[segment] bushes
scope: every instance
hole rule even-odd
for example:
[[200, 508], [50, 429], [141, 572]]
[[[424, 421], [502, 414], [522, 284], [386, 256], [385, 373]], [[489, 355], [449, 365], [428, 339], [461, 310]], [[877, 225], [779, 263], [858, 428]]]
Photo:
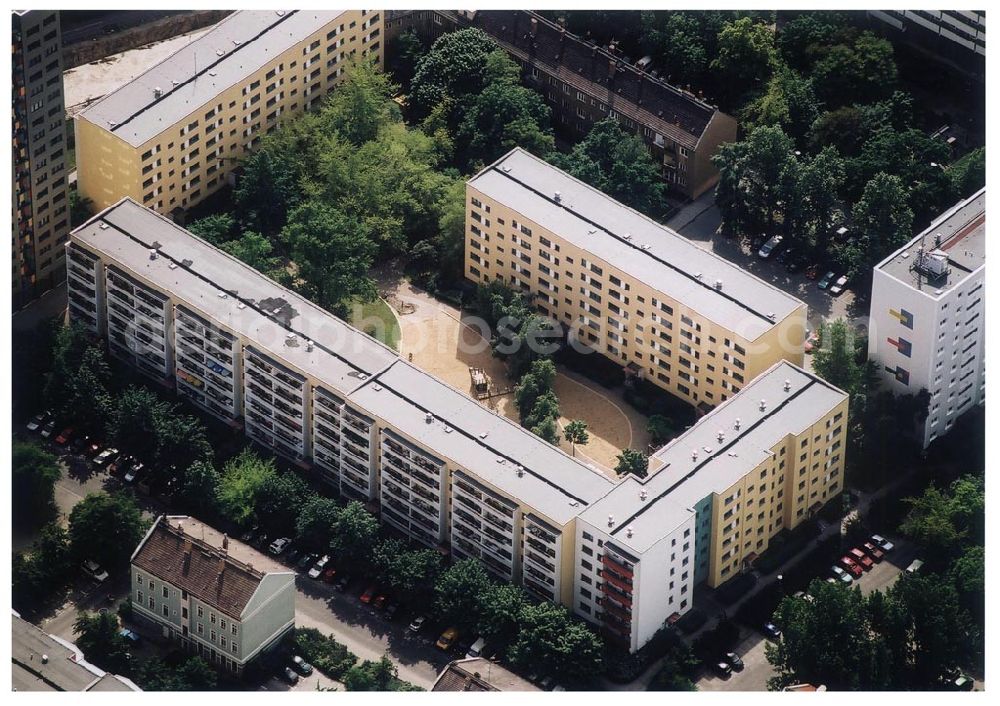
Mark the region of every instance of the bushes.
[[331, 636], [325, 636], [316, 629], [312, 628], [296, 628], [292, 638], [292, 643], [297, 653], [326, 675], [338, 681], [342, 681], [347, 673], [357, 663], [358, 658], [343, 645], [338, 642]]

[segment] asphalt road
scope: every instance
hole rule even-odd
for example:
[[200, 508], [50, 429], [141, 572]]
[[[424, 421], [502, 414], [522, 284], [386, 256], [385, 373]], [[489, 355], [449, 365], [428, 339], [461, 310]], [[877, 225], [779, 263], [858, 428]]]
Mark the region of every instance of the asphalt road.
[[63, 45], [69, 45], [84, 41], [90, 41], [106, 34], [106, 28], [117, 27], [116, 32], [147, 23], [172, 15], [181, 13], [183, 11], [145, 10], [114, 11], [88, 12], [85, 16], [71, 11], [65, 11], [61, 12], [62, 40]]

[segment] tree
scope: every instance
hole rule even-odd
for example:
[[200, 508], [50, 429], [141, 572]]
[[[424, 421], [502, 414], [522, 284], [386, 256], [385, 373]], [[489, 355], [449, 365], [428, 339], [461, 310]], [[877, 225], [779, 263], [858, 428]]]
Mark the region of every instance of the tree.
[[[99, 419], [104, 410], [95, 410], [95, 406], [103, 406], [107, 392], [99, 386], [107, 384], [110, 374], [99, 350], [91, 343], [87, 331], [76, 321], [67, 326], [56, 325], [51, 348], [51, 369], [46, 373], [43, 394], [46, 407], [54, 412], [57, 418], [75, 423], [80, 422], [81, 428], [90, 426], [93, 419]], [[96, 395], [87, 399], [86, 395]]]
[[52, 595], [64, 588], [69, 579], [73, 561], [68, 538], [66, 531], [58, 523], [49, 523], [42, 528], [38, 538], [28, 553], [18, 552], [14, 554], [12, 564], [12, 606], [22, 612], [30, 612], [47, 602]]
[[801, 13], [783, 25], [778, 36], [778, 45], [782, 56], [789, 65], [801, 71], [808, 71], [816, 60], [828, 46], [834, 43], [837, 35], [846, 23], [845, 19], [839, 13], [810, 11]]
[[414, 29], [409, 29], [399, 35], [392, 50], [387, 52], [386, 60], [394, 79], [400, 83], [404, 90], [408, 90], [418, 63], [427, 50], [418, 33]]
[[114, 613], [88, 613], [81, 611], [73, 625], [73, 632], [78, 635], [76, 643], [88, 661], [105, 670], [115, 673], [122, 673], [128, 668], [128, 652], [125, 640], [119, 633], [118, 616]]
[[803, 163], [799, 171], [797, 188], [798, 196], [796, 201], [799, 205], [797, 213], [800, 232], [812, 235], [816, 251], [822, 255], [826, 253], [830, 235], [840, 211], [838, 196], [846, 180], [846, 165], [834, 148], [825, 147], [816, 155]]
[[456, 99], [471, 94], [477, 93], [483, 89], [487, 56], [497, 48], [495, 42], [480, 29], [468, 28], [442, 35], [434, 43], [429, 52], [422, 57], [416, 66], [408, 101], [409, 108], [413, 116], [418, 119], [425, 117], [435, 107], [448, 98]]
[[129, 559], [145, 533], [148, 525], [132, 496], [121, 493], [90, 493], [75, 506], [69, 516], [68, 532], [73, 554], [79, 560], [93, 560], [110, 571], [118, 571], [127, 566]]
[[781, 127], [785, 132], [797, 140], [802, 140], [818, 116], [817, 101], [811, 80], [802, 76], [788, 66], [779, 66], [767, 84], [766, 90], [743, 109], [742, 113], [745, 125], [744, 129], [748, 131], [759, 125], [768, 125]]
[[607, 118], [595, 124], [585, 138], [576, 144], [569, 154], [552, 153], [547, 159], [561, 169], [621, 202], [645, 214], [655, 216], [665, 211], [665, 189], [659, 167], [639, 137], [624, 130], [615, 119]]
[[630, 448], [626, 448], [621, 451], [618, 456], [615, 471], [619, 476], [630, 473], [640, 478], [644, 478], [648, 473], [648, 457], [641, 452]]
[[852, 157], [857, 155], [869, 135], [863, 114], [856, 106], [845, 106], [831, 111], [824, 112], [813, 122], [808, 135], [808, 144], [810, 149], [817, 152], [825, 147], [832, 147], [845, 157]]
[[298, 204], [300, 197], [298, 185], [299, 171], [296, 164], [297, 150], [291, 149], [294, 139], [282, 139], [292, 137], [279, 129], [277, 138], [266, 137], [260, 148], [252, 152], [242, 163], [243, 171], [233, 191], [233, 199], [238, 213], [245, 214], [247, 224], [254, 229], [267, 234], [278, 233], [285, 224], [288, 212]]
[[54, 486], [61, 476], [61, 471], [56, 458], [33, 442], [23, 442], [15, 439], [13, 443], [12, 466], [12, 519], [16, 526], [25, 526], [32, 523], [39, 524], [54, 513]]
[[952, 557], [959, 555], [965, 542], [970, 538], [978, 545], [985, 540], [982, 522], [984, 507], [984, 496], [982, 479], [974, 476], [965, 476], [955, 481], [946, 492], [931, 485], [919, 496], [904, 499], [910, 509], [900, 528], [901, 532], [915, 541], [926, 550], [929, 563], [943, 565]]
[[464, 182], [456, 178], [446, 187], [442, 201], [442, 208], [438, 224], [438, 234], [434, 240], [438, 256], [437, 270], [446, 280], [457, 281], [463, 279], [465, 246], [466, 191]]
[[260, 490], [268, 479], [276, 475], [273, 459], [262, 459], [248, 447], [224, 465], [219, 488], [219, 505], [222, 515], [241, 528], [248, 527], [256, 517], [257, 501], [260, 496]]
[[870, 277], [874, 266], [887, 255], [907, 242], [912, 236], [913, 213], [907, 205], [907, 193], [902, 181], [897, 177], [880, 172], [874, 176], [865, 187], [862, 197], [854, 206], [852, 214], [856, 232], [854, 238], [840, 247], [839, 256], [847, 268], [849, 277]]
[[718, 53], [711, 63], [711, 67], [718, 77], [718, 81], [724, 92], [724, 97], [730, 106], [736, 106], [743, 95], [768, 81], [777, 63], [777, 57], [772, 30], [767, 26], [748, 17], [744, 17], [725, 24], [718, 36]]
[[651, 52], [659, 73], [665, 75], [670, 83], [677, 85], [693, 84], [701, 85], [708, 63], [706, 48], [701, 35], [701, 22], [696, 13], [680, 12], [659, 13], [643, 12], [642, 17], [644, 27], [643, 31], [645, 44]]
[[481, 562], [475, 559], [465, 559], [457, 562], [441, 573], [435, 584], [435, 609], [444, 621], [457, 626], [461, 629], [470, 629], [477, 625], [481, 614], [480, 602], [490, 589], [492, 582]]
[[854, 340], [847, 323], [844, 319], [838, 319], [823, 327], [820, 347], [814, 351], [813, 370], [826, 381], [852, 395], [859, 391], [863, 383], [863, 369], [858, 363], [855, 353]]
[[73, 380], [67, 383], [65, 389], [67, 396], [63, 401], [62, 412], [66, 418], [73, 421], [78, 432], [90, 435], [98, 435], [104, 430], [112, 405], [112, 399], [108, 391], [111, 378], [111, 372], [106, 358], [100, 349], [90, 346], [85, 350], [79, 367]]
[[348, 691], [410, 691], [419, 689], [398, 679], [396, 666], [387, 656], [383, 656], [379, 661], [375, 662], [367, 660], [350, 668], [343, 677], [343, 683]]
[[560, 437], [558, 430], [558, 425], [555, 417], [549, 416], [545, 416], [531, 426], [530, 429], [536, 436], [549, 443], [555, 445], [559, 443]]
[[409, 550], [399, 539], [388, 539], [377, 543], [372, 553], [371, 562], [380, 581], [389, 585], [397, 594], [406, 596], [409, 603], [417, 605], [428, 605], [433, 597], [434, 583], [441, 569], [442, 557], [440, 553], [432, 549]]
[[295, 533], [297, 519], [300, 510], [312, 493], [303, 479], [293, 472], [287, 472], [282, 474], [270, 474], [265, 476], [257, 489], [254, 501], [256, 518], [267, 531], [282, 537]]
[[378, 520], [357, 501], [352, 501], [340, 512], [334, 534], [330, 542], [330, 547], [332, 554], [348, 565], [353, 564], [367, 565], [371, 548], [378, 533]]
[[587, 423], [582, 420], [571, 420], [566, 425], [563, 431], [564, 438], [571, 443], [572, 452], [575, 457], [575, 448], [577, 444], [586, 445], [589, 441], [589, 433], [587, 429]]
[[959, 594], [962, 606], [966, 609], [973, 618], [976, 625], [983, 625], [985, 606], [985, 551], [982, 545], [974, 545], [966, 548], [963, 553], [952, 564], [949, 570], [949, 576]]
[[489, 642], [495, 648], [502, 652], [516, 637], [523, 610], [529, 603], [523, 588], [511, 584], [497, 583], [488, 585], [479, 602], [479, 617], [476, 626], [477, 633]]
[[220, 213], [210, 215], [194, 221], [186, 226], [189, 231], [216, 246], [220, 246], [238, 236], [238, 227], [235, 217], [228, 213]]
[[581, 622], [571, 617], [565, 607], [547, 602], [525, 605], [521, 612], [520, 631], [508, 651], [508, 657], [514, 665], [565, 679], [574, 684], [585, 684], [591, 682], [601, 673], [603, 645], [599, 638]]
[[332, 499], [314, 493], [302, 506], [296, 520], [295, 541], [297, 545], [309, 551], [324, 552], [329, 548], [330, 542], [335, 532], [340, 513], [340, 505]]
[[814, 66], [812, 76], [819, 97], [830, 109], [854, 103], [868, 103], [889, 95], [895, 87], [897, 79], [897, 71], [891, 43], [868, 32], [863, 32], [850, 44], [838, 44], [830, 47]]
[[69, 198], [70, 220], [71, 226], [75, 228], [81, 225], [89, 219], [93, 212], [93, 203], [91, 199], [81, 197], [77, 188], [71, 188], [69, 192]]
[[550, 359], [543, 358], [533, 361], [528, 370], [521, 378], [515, 389], [515, 401], [522, 419], [526, 419], [531, 413], [539, 399], [546, 394], [552, 394], [557, 373], [555, 365]]
[[671, 647], [663, 659], [662, 666], [650, 683], [647, 689], [651, 691], [696, 691], [697, 688], [692, 678], [696, 675], [702, 663], [692, 652], [690, 648], [682, 644]]
[[535, 401], [526, 419], [523, 420], [523, 425], [528, 428], [534, 427], [548, 420], [557, 420], [560, 415], [559, 404], [558, 399], [553, 391], [550, 390], [538, 397]]
[[967, 198], [985, 186], [985, 147], [981, 147], [970, 152], [951, 165], [948, 171], [953, 183], [955, 195], [960, 198]]
[[399, 86], [392, 83], [388, 76], [377, 69], [373, 59], [366, 59], [352, 67], [345, 78], [329, 96], [322, 115], [322, 121], [327, 128], [336, 131], [341, 137], [352, 145], [359, 146], [375, 139], [384, 126], [398, 119], [398, 111], [391, 98], [399, 91]]
[[220, 248], [224, 251], [279, 283], [287, 286], [291, 281], [291, 276], [279, 257], [274, 255], [274, 246], [271, 241], [260, 234], [252, 231], [247, 231], [239, 237], [221, 244]]
[[308, 201], [290, 212], [288, 223], [281, 233], [282, 240], [287, 244], [298, 267], [303, 291], [321, 306], [335, 312], [342, 310], [346, 301], [350, 299], [372, 301], [377, 294], [374, 282], [368, 275], [377, 249], [372, 241], [359, 236], [360, 227], [356, 220], [347, 216], [334, 206], [317, 201]]
[[673, 420], [659, 414], [651, 414], [647, 421], [647, 431], [651, 437], [651, 441], [654, 445], [659, 446], [664, 444], [676, 435]]
[[221, 483], [221, 477], [211, 462], [207, 460], [199, 460], [192, 464], [185, 473], [180, 492], [180, 500], [189, 513], [202, 518], [214, 518], [219, 508], [219, 487]]

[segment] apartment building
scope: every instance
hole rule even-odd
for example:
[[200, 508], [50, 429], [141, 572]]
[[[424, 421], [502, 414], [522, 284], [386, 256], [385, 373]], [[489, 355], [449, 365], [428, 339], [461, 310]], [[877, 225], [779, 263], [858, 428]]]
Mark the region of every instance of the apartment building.
[[985, 71], [985, 10], [866, 10], [867, 16], [876, 22], [880, 27], [888, 30], [893, 38], [912, 44], [940, 57], [955, 62], [964, 67], [973, 68], [978, 74]]
[[562, 26], [528, 10], [413, 10], [393, 11], [386, 27], [393, 37], [410, 28], [430, 38], [465, 27], [475, 27], [487, 33], [522, 69], [525, 83], [541, 93], [552, 110], [555, 125], [574, 139], [582, 139], [594, 124], [609, 117], [618, 121], [623, 129], [640, 137], [661, 167], [663, 177], [674, 193], [693, 200], [718, 183], [718, 172], [710, 160], [721, 144], [737, 140], [737, 122], [695, 94], [681, 89], [636, 66], [613, 47], [601, 47], [571, 33]]
[[949, 431], [962, 413], [985, 402], [985, 278], [986, 233], [985, 218], [986, 194], [984, 189], [960, 202], [936, 219], [927, 229], [876, 266], [873, 276], [870, 310], [869, 357], [877, 362], [883, 385], [896, 394], [916, 394], [925, 388], [930, 394], [928, 414], [921, 435], [924, 447]]
[[352, 61], [370, 58], [383, 67], [381, 12], [366, 10], [322, 11], [302, 10], [236, 11], [195, 40], [122, 87], [80, 112], [75, 119], [79, 193], [101, 210], [127, 196], [153, 209], [177, 217], [232, 181], [240, 160], [266, 135], [287, 120], [321, 103], [343, 76]]
[[70, 228], [65, 160], [65, 135], [60, 23], [58, 10], [31, 10], [12, 13], [12, 236], [12, 289], [14, 307], [20, 306], [62, 280], [64, 263], [63, 243], [67, 240]]
[[[725, 515], [725, 503], [714, 498], [739, 482], [715, 469], [732, 465], [703, 450], [707, 482], [688, 493], [666, 495], [657, 483], [682, 464], [666, 454], [653, 460], [651, 478], [619, 481], [571, 456], [400, 358], [395, 352], [138, 203], [126, 198], [74, 231], [68, 244], [70, 317], [85, 323], [126, 361], [227, 423], [244, 426], [247, 435], [269, 450], [290, 458], [339, 495], [364, 502], [387, 524], [421, 544], [449, 551], [453, 558], [478, 558], [495, 576], [521, 585], [535, 597], [562, 603], [598, 625], [611, 624], [611, 616], [634, 616], [628, 630], [607, 631], [636, 650], [672, 615], [687, 611], [695, 582], [721, 583], [733, 572], [731, 554], [694, 574], [696, 548], [713, 546], [714, 533], [724, 535], [714, 552], [724, 555], [722, 542], [736, 536], [727, 517], [699, 531], [699, 521]], [[763, 425], [798, 442], [809, 419], [806, 407], [791, 406], [781, 395], [811, 400], [816, 409], [847, 403], [843, 393], [824, 397], [817, 391], [830, 389], [789, 363], [781, 363], [749, 386], [749, 395], [736, 395], [688, 433], [715, 427], [722, 411], [739, 402], [746, 435]], [[131, 308], [132, 320], [119, 323], [115, 280], [126, 278], [141, 303], [163, 318], [164, 338], [160, 348], [160, 321]], [[789, 527], [836, 491], [836, 479], [792, 510], [787, 502], [774, 510]], [[208, 373], [234, 387], [224, 404], [197, 394], [226, 391]], [[773, 407], [753, 413], [758, 398], [773, 399]], [[778, 379], [790, 379], [790, 392], [773, 390]], [[659, 503], [655, 514], [642, 514], [646, 501]], [[739, 455], [753, 460], [755, 445]], [[763, 443], [756, 434], [742, 444]]]
[[167, 639], [178, 641], [184, 649], [203, 657], [209, 663], [234, 673], [240, 673], [248, 663], [273, 646], [294, 627], [295, 607], [294, 573], [269, 558], [190, 517], [182, 516], [159, 516], [132, 555], [130, 575], [132, 607], [137, 619]]
[[498, 279], [532, 293], [539, 312], [559, 322], [574, 340], [622, 365], [628, 373], [647, 379], [705, 412], [738, 392], [752, 379], [781, 359], [802, 364], [807, 305], [518, 147], [472, 178], [467, 185], [466, 277], [479, 284]]

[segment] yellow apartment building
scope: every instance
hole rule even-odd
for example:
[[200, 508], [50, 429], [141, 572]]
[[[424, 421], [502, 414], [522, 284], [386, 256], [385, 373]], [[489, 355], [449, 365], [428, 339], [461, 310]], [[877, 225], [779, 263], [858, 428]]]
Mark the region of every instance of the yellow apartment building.
[[806, 325], [806, 304], [523, 150], [518, 147], [472, 178], [467, 185], [466, 277], [477, 284], [498, 279], [532, 293], [538, 311], [558, 321], [574, 340], [622, 365], [627, 372], [649, 380], [704, 411], [726, 401], [758, 375], [782, 359], [801, 366]]
[[370, 10], [317, 11], [309, 10], [247, 11], [234, 12], [200, 37], [77, 115], [75, 125], [79, 193], [101, 211], [127, 196], [166, 215], [179, 216], [231, 181], [234, 169], [259, 140], [283, 122], [319, 104], [338, 82], [352, 61], [371, 58], [383, 67], [382, 12]]

